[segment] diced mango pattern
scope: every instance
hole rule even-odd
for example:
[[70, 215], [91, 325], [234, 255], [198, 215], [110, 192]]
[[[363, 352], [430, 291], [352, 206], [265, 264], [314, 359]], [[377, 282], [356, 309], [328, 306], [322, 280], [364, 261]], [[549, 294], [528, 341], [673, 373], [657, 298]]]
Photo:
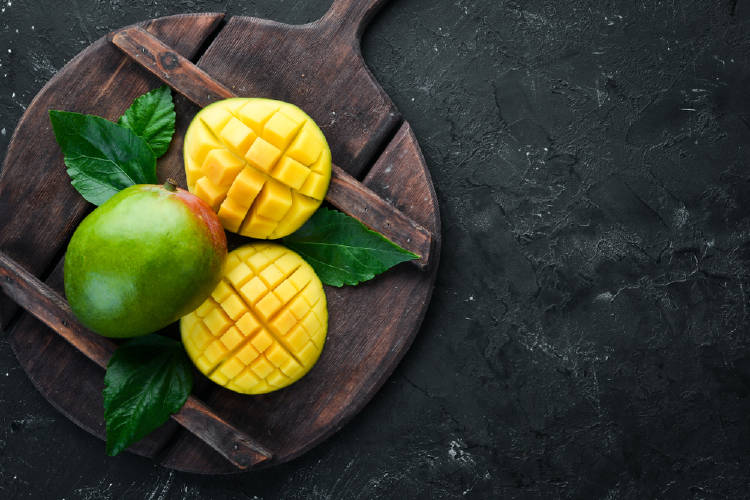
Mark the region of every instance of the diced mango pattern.
[[184, 158], [188, 189], [208, 203], [217, 213], [220, 220], [227, 230], [254, 238], [267, 239], [281, 238], [297, 230], [320, 205], [326, 194], [331, 176], [331, 154], [323, 133], [310, 117], [294, 105], [276, 100], [253, 98], [233, 98], [211, 104], [198, 113], [188, 129], [185, 139]]
[[180, 324], [182, 340], [188, 354], [199, 370], [215, 382], [236, 392], [248, 394], [262, 394], [282, 388], [298, 380], [309, 371], [318, 359], [326, 339], [328, 318], [326, 297], [321, 283], [311, 267], [296, 253], [280, 245], [260, 242], [241, 247], [230, 253], [226, 260], [223, 278], [211, 295], [198, 309], [182, 318]]

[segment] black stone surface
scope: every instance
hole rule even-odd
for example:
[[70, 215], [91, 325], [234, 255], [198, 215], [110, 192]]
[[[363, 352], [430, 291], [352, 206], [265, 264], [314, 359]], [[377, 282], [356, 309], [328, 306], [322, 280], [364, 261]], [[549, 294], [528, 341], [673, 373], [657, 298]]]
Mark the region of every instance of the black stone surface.
[[[103, 444], [58, 414], [32, 387], [3, 337], [0, 347], [0, 498], [135, 499], [212, 498], [747, 498], [750, 481], [750, 320], [748, 316], [750, 281], [750, 0], [615, 1], [611, 0], [395, 0], [385, 7], [364, 37], [363, 52], [373, 72], [415, 129], [434, 177], [442, 212], [445, 245], [434, 300], [419, 337], [399, 368], [367, 408], [338, 434], [300, 459], [270, 470], [228, 477], [203, 477], [172, 472], [136, 456], [105, 457]], [[302, 23], [316, 18], [328, 8], [328, 0], [133, 1], [71, 0], [5, 0], [0, 7], [0, 156], [4, 154], [14, 126], [37, 91], [67, 60], [108, 30], [147, 18], [189, 11], [220, 11]]]

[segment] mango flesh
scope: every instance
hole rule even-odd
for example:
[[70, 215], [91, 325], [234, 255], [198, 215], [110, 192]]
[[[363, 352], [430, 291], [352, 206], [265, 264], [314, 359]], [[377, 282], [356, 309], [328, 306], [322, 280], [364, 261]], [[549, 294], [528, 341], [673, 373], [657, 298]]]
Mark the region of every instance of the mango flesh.
[[280, 101], [256, 98], [233, 98], [211, 104], [197, 114], [188, 129], [184, 143], [184, 159], [188, 189], [205, 201], [216, 211], [221, 222], [227, 230], [246, 236], [261, 239], [274, 239], [283, 237], [297, 230], [321, 204], [327, 191], [331, 175], [331, 153], [323, 133], [309, 116], [296, 106]]
[[262, 242], [239, 247], [228, 255], [222, 280], [209, 298], [195, 311], [183, 317], [180, 326], [183, 343], [190, 357], [199, 370], [213, 381], [233, 391], [246, 394], [262, 394], [285, 387], [298, 380], [310, 370], [317, 360], [325, 343], [328, 319], [326, 299], [321, 282], [311, 267], [296, 253], [280, 245]]
[[75, 315], [89, 329], [107, 337], [130, 337], [143, 335], [158, 330], [175, 321], [200, 305], [220, 281], [223, 262], [226, 257], [226, 236], [216, 216], [204, 202], [186, 191], [179, 189], [172, 191], [156, 185], [135, 185], [122, 190], [87, 216], [77, 228], [68, 246], [64, 264], [65, 294]]

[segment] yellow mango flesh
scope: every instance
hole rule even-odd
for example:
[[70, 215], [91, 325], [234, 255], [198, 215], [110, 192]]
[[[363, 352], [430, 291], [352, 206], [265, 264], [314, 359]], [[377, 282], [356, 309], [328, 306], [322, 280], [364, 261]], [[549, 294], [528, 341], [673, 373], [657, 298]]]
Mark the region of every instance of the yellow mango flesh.
[[324, 135], [311, 118], [296, 106], [280, 101], [256, 98], [233, 98], [211, 104], [199, 112], [191, 123], [185, 136], [184, 159], [188, 189], [206, 202], [212, 207], [227, 230], [246, 236], [262, 239], [274, 239], [283, 237], [297, 230], [318, 209], [326, 194], [331, 176], [331, 154]]
[[180, 322], [182, 341], [190, 358], [200, 371], [213, 381], [233, 391], [246, 394], [262, 394], [282, 388], [298, 380], [308, 372], [318, 359], [326, 339], [328, 318], [326, 298], [320, 281], [310, 265], [294, 252], [278, 244], [259, 242], [238, 248], [228, 255], [222, 279], [212, 294], [198, 309], [182, 318]]

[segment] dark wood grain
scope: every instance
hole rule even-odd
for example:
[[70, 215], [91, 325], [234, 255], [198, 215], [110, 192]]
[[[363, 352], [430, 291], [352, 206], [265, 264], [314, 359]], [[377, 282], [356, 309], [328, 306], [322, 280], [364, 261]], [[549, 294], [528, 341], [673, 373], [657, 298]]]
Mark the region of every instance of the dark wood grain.
[[[281, 463], [296, 457], [333, 433], [362, 409], [394, 369], [416, 335], [430, 299], [437, 269], [440, 240], [439, 216], [432, 182], [415, 138], [391, 102], [371, 76], [359, 54], [359, 33], [384, 0], [337, 0], [323, 19], [300, 27], [250, 18], [232, 18], [216, 37], [197, 65], [234, 94], [284, 99], [299, 105], [321, 124], [332, 145], [334, 160], [355, 177], [340, 176], [353, 184], [373, 165], [359, 188], [360, 195], [394, 205], [383, 212], [362, 204], [362, 213], [401, 213], [415, 227], [422, 227], [430, 236], [430, 266], [424, 271], [413, 265], [400, 265], [360, 287], [326, 288], [330, 317], [328, 339], [320, 360], [305, 378], [283, 390], [258, 397], [243, 396], [214, 385], [201, 377], [195, 382], [206, 407], [185, 407], [191, 421], [198, 422], [209, 410], [241, 432], [261, 442], [273, 456], [252, 468]], [[135, 96], [159, 85], [158, 79], [138, 64], [131, 62], [104, 38], [93, 44], [58, 73], [28, 108], [12, 140], [0, 183], [0, 240], [0, 248], [59, 293], [62, 288], [62, 252], [74, 228], [90, 207], [71, 189], [46, 116], [49, 107], [99, 114], [111, 119], [120, 115]], [[88, 431], [103, 438], [101, 402], [101, 369], [28, 313], [17, 320], [8, 341], [34, 384], [52, 404]], [[171, 421], [131, 448], [134, 452], [153, 457], [168, 468], [205, 473], [227, 473], [242, 470], [196, 436]], [[140, 26], [189, 61], [221, 16], [188, 16], [151, 21]], [[181, 96], [175, 98], [177, 117], [175, 138], [167, 154], [159, 160], [159, 176], [184, 180], [182, 149], [185, 130], [199, 108]], [[31, 188], [26, 165], [34, 165]], [[380, 216], [379, 224], [393, 216]]]
[[348, 0], [346, 1], [334, 1], [331, 7], [325, 15], [321, 18], [320, 23], [325, 26], [327, 30], [335, 32], [340, 36], [345, 38], [349, 44], [358, 48], [361, 35], [365, 27], [376, 13], [388, 0]]
[[[423, 268], [429, 264], [432, 236], [429, 231], [406, 216], [391, 204], [382, 199], [337, 165], [333, 165], [331, 184], [325, 199], [345, 213], [356, 218], [369, 227], [379, 232], [404, 248], [420, 256], [414, 263]], [[109, 36], [110, 41], [126, 54], [174, 89], [200, 107], [204, 107], [218, 100], [237, 96], [187, 59], [177, 54], [168, 46], [140, 27], [130, 27], [115, 32]], [[364, 2], [354, 11], [358, 13], [368, 2]], [[373, 1], [370, 5], [370, 11], [375, 8]]]
[[[114, 343], [88, 330], [77, 319], [64, 298], [0, 251], [0, 289], [16, 303], [62, 337], [80, 353], [104, 370], [117, 347]], [[245, 469], [271, 458], [271, 453], [263, 446], [228, 423], [195, 397], [189, 396], [182, 409], [171, 417], [239, 469]]]

